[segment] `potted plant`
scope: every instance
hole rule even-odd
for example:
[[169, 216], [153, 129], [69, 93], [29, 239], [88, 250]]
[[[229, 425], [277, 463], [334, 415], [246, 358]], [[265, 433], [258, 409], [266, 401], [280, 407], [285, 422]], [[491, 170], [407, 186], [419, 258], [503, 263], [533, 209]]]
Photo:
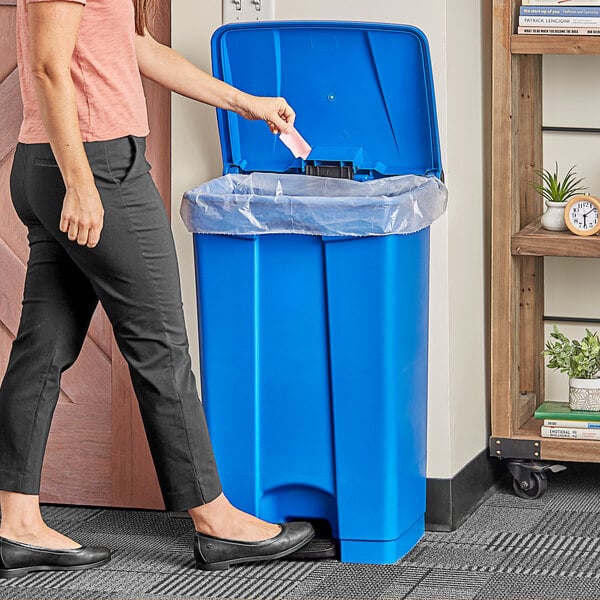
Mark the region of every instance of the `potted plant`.
[[532, 188], [544, 198], [547, 209], [541, 219], [541, 224], [545, 229], [555, 231], [567, 230], [564, 219], [564, 207], [569, 199], [587, 189], [583, 184], [584, 179], [576, 177], [575, 164], [569, 169], [564, 178], [560, 179], [558, 163], [556, 161], [554, 173], [547, 169], [535, 172], [541, 177], [541, 182], [532, 182]]
[[570, 340], [554, 326], [551, 335], [552, 340], [547, 341], [543, 355], [549, 358], [547, 366], [569, 375], [569, 403], [572, 410], [600, 411], [600, 339], [597, 332], [592, 332], [587, 329], [584, 337], [580, 340]]

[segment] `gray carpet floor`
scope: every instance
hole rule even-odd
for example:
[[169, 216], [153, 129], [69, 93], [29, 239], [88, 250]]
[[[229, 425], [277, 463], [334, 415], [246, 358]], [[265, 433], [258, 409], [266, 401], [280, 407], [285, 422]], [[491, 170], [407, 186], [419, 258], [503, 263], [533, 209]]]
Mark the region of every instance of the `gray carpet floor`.
[[600, 599], [600, 465], [571, 464], [567, 471], [552, 476], [547, 493], [538, 500], [523, 500], [516, 497], [507, 483], [488, 497], [455, 532], [428, 532], [414, 549], [394, 566], [344, 564], [332, 559], [317, 562], [283, 561], [236, 567], [224, 572], [207, 573], [193, 569], [191, 521], [156, 512], [48, 506], [42, 509], [48, 523], [73, 537], [83, 544], [103, 544], [113, 549], [113, 560], [104, 567], [88, 571], [40, 573], [13, 580], [0, 580], [0, 599], [65, 600], [164, 600], [188, 598], [230, 600], [405, 600]]

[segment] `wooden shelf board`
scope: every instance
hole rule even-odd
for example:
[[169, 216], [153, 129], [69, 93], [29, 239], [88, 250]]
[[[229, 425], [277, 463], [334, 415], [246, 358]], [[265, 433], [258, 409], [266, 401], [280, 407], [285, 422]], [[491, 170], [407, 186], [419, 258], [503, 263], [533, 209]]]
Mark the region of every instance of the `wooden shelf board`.
[[600, 463], [600, 440], [585, 440], [550, 438], [542, 438], [539, 432], [543, 421], [532, 416], [515, 434], [513, 438], [519, 438], [531, 440], [539, 440], [541, 445], [541, 454], [540, 459], [544, 461], [552, 460], [557, 461], [588, 462], [596, 462]]
[[581, 237], [568, 232], [554, 232], [543, 229], [539, 217], [512, 236], [511, 254], [516, 255], [540, 256], [583, 257], [600, 257], [600, 236]]
[[522, 438], [530, 439], [541, 440], [540, 429], [542, 424], [542, 420], [536, 418], [532, 415], [518, 430], [515, 437]]
[[514, 54], [600, 54], [600, 36], [570, 36], [562, 35], [558, 36], [548, 35], [530, 35], [524, 34], [520, 35], [516, 34], [511, 36], [511, 52]]

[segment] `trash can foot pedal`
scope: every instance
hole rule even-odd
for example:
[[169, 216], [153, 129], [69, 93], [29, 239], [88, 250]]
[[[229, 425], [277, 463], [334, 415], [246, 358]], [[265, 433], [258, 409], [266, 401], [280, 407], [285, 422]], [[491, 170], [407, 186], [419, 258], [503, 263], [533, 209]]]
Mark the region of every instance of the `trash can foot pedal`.
[[329, 558], [336, 558], [338, 555], [338, 551], [336, 541], [329, 539], [325, 539], [313, 538], [310, 542], [295, 552], [285, 557], [291, 560], [315, 560]]

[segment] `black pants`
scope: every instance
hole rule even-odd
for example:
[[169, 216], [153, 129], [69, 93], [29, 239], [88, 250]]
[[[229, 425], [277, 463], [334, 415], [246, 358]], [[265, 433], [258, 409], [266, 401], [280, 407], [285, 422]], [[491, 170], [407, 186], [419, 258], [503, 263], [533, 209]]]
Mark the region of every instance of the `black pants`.
[[103, 142], [84, 144], [105, 211], [104, 226], [99, 244], [92, 249], [73, 243], [58, 229], [65, 188], [49, 144], [18, 144], [11, 176], [11, 193], [17, 213], [27, 227], [30, 249], [21, 320], [0, 392], [0, 490], [38, 495], [43, 458], [51, 421], [58, 398], [61, 373], [77, 359], [98, 300], [102, 304], [112, 324], [119, 347], [128, 363], [166, 506], [171, 510], [182, 510], [211, 501], [220, 494], [221, 489], [203, 411], [192, 372], [182, 308], [179, 275], [171, 230], [162, 201], [152, 180], [144, 153], [146, 140], [131, 136]]

